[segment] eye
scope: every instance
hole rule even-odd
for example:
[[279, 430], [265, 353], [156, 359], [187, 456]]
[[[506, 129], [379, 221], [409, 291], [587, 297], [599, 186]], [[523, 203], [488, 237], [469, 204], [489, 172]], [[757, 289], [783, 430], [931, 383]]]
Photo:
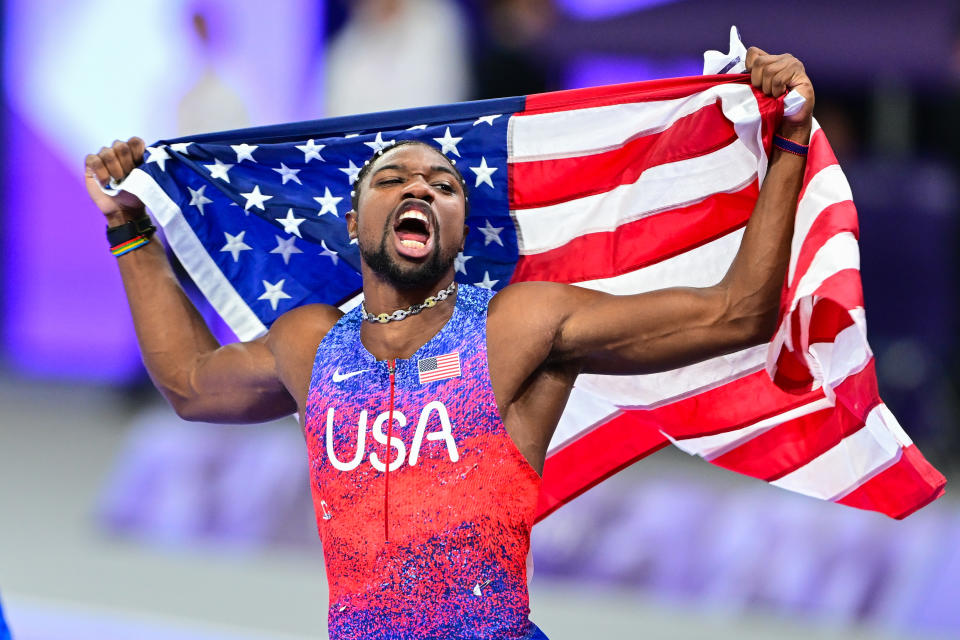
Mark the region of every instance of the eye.
[[447, 193], [454, 193], [455, 190], [452, 184], [445, 182], [434, 183], [433, 186]]
[[398, 184], [402, 183], [402, 179], [398, 177], [387, 177], [381, 179], [377, 181], [376, 185], [383, 185]]

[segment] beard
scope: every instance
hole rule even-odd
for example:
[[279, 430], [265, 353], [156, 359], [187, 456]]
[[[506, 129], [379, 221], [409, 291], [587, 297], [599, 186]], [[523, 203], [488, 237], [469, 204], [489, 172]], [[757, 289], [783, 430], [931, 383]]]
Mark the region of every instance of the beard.
[[379, 276], [399, 289], [404, 289], [426, 287], [436, 283], [446, 274], [454, 262], [457, 252], [442, 253], [439, 242], [435, 243], [432, 251], [423, 262], [409, 267], [398, 263], [388, 252], [389, 227], [386, 227], [378, 248], [373, 250], [360, 246], [359, 251], [365, 263]]

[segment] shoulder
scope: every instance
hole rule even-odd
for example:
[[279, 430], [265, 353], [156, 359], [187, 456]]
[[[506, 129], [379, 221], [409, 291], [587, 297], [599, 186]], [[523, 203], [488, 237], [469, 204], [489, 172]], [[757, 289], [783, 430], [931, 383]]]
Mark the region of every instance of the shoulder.
[[490, 317], [503, 315], [512, 316], [519, 314], [526, 316], [536, 316], [548, 320], [554, 318], [562, 320], [572, 307], [589, 299], [595, 292], [569, 284], [543, 281], [530, 281], [511, 284], [505, 287], [494, 296], [490, 303]]
[[266, 344], [275, 352], [285, 350], [289, 348], [300, 348], [306, 345], [316, 346], [344, 314], [339, 309], [330, 305], [322, 304], [311, 304], [295, 308], [285, 313], [275, 320], [268, 333], [265, 337]]
[[497, 293], [491, 300], [488, 315], [488, 338], [497, 342], [504, 341], [512, 344], [518, 342], [552, 342], [564, 321], [575, 307], [582, 302], [581, 297], [585, 290], [568, 284], [551, 282], [522, 282], [509, 285]]

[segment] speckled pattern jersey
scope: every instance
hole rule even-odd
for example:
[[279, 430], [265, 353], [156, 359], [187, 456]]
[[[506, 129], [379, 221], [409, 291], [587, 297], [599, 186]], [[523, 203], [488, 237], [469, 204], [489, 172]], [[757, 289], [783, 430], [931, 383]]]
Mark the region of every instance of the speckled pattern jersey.
[[461, 284], [450, 321], [408, 360], [376, 361], [360, 342], [361, 310], [349, 311], [331, 330], [318, 347], [306, 409], [305, 431], [310, 460], [311, 484], [330, 588], [329, 631], [331, 639], [513, 639], [546, 638], [529, 619], [526, 559], [541, 479], [512, 442], [499, 415], [489, 377], [486, 348], [486, 317], [491, 291]]

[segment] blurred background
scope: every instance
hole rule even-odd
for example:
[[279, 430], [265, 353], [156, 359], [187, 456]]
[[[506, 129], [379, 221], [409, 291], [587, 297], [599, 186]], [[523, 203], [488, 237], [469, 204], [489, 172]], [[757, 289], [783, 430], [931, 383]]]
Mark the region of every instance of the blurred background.
[[[82, 182], [82, 157], [117, 138], [138, 135], [149, 141], [200, 132], [345, 114], [700, 73], [704, 49], [726, 50], [729, 25], [737, 24], [746, 44], [801, 57], [817, 89], [817, 115], [848, 176], [860, 214], [863, 286], [883, 397], [929, 460], [955, 482], [960, 480], [960, 330], [957, 312], [960, 260], [960, 9], [954, 0], [769, 2], [684, 0], [181, 0], [1, 1], [3, 54], [0, 153], [0, 595], [16, 639], [102, 638], [292, 639], [325, 637], [327, 591], [308, 489], [303, 438], [293, 420], [243, 428], [181, 423], [152, 389], [141, 365], [117, 270], [104, 244], [102, 220], [87, 199]], [[551, 516], [534, 530], [533, 618], [553, 638], [960, 638], [960, 503], [950, 494], [902, 522], [798, 496], [712, 467], [673, 450], [664, 450], [601, 485]]]

